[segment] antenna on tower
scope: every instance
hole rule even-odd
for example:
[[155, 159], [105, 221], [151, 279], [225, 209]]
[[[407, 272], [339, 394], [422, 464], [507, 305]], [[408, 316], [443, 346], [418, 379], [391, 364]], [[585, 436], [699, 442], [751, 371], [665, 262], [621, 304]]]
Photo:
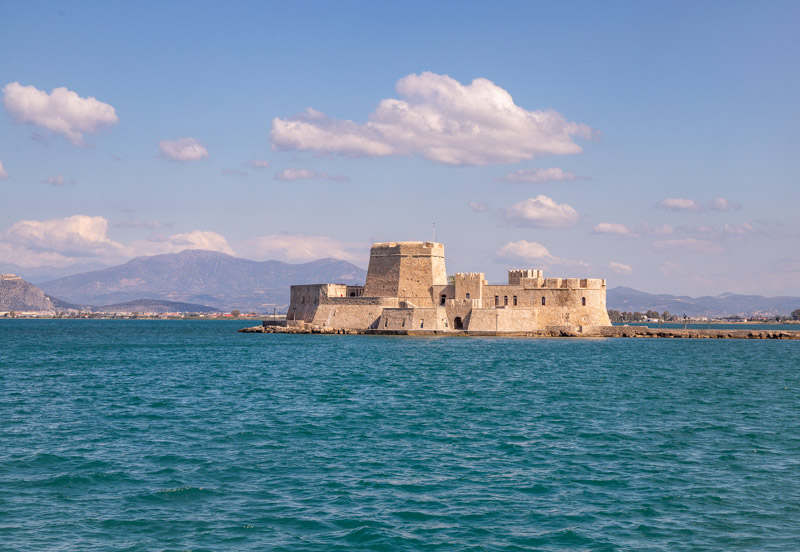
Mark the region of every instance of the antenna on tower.
[[432, 226], [433, 226], [433, 242], [436, 243], [436, 226], [435, 221]]

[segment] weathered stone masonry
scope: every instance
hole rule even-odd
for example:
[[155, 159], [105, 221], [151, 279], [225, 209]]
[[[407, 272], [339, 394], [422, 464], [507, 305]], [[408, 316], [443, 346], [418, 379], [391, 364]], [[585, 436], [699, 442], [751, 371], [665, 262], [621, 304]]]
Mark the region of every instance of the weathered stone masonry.
[[450, 331], [481, 332], [513, 332], [559, 328], [587, 329], [610, 324], [606, 309], [606, 283], [605, 279], [544, 278], [541, 270], [508, 270], [508, 285], [488, 285], [483, 273], [457, 273], [452, 284], [447, 283], [443, 244], [431, 242], [391, 242], [374, 244], [371, 249], [367, 278], [364, 287], [335, 284], [296, 285], [291, 287], [291, 300], [286, 321], [291, 326], [313, 325], [325, 328], [417, 333]]

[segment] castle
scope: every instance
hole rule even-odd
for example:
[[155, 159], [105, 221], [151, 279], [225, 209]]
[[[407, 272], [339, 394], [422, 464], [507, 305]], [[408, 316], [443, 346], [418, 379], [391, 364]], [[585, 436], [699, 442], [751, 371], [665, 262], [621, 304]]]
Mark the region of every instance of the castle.
[[292, 285], [287, 320], [287, 326], [317, 326], [325, 328], [397, 333], [498, 332], [519, 332], [559, 328], [578, 329], [611, 325], [606, 309], [606, 283], [605, 279], [544, 278], [541, 270], [508, 270], [508, 285], [487, 284], [483, 273], [458, 273], [449, 281], [445, 271], [444, 245], [434, 242], [389, 242], [372, 244], [365, 286], [334, 284]]

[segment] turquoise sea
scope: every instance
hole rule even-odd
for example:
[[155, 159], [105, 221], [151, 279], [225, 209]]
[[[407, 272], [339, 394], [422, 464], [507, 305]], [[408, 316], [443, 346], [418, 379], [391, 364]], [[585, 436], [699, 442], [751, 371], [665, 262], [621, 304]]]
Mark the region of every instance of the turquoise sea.
[[0, 325], [0, 549], [10, 551], [53, 550], [378, 550], [795, 551], [800, 549], [800, 341], [746, 340], [437, 338], [256, 334], [238, 334], [242, 321], [1, 320]]

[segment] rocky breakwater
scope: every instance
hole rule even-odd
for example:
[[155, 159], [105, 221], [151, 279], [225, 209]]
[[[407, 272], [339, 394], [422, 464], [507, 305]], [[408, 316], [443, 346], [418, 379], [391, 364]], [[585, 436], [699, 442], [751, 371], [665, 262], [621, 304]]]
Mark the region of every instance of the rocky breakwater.
[[310, 325], [294, 326], [290, 327], [274, 325], [260, 325], [251, 327], [239, 329], [238, 332], [243, 333], [271, 333], [294, 334], [340, 334], [353, 335], [364, 334], [365, 332], [361, 330], [345, 329], [338, 329], [316, 326], [318, 325]]
[[779, 339], [800, 340], [800, 331], [788, 330], [727, 329], [657, 328], [638, 326], [612, 326], [614, 327], [595, 328], [588, 334], [576, 334], [585, 336], [602, 337], [656, 338], [684, 338], [707, 339]]

